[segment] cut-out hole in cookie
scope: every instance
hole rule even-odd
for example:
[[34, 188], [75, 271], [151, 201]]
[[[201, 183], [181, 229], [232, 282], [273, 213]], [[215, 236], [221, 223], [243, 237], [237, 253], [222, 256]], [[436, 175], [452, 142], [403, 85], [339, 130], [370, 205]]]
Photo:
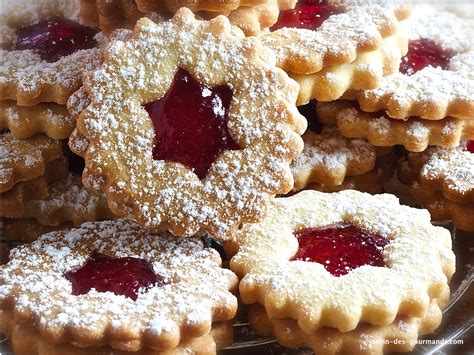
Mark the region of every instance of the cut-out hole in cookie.
[[227, 124], [229, 109], [233, 94], [232, 89], [227, 85], [212, 87], [202, 85], [189, 73], [183, 69], [178, 69], [175, 75], [171, 87], [162, 99], [146, 104], [145, 108], [153, 123], [156, 135], [153, 153], [154, 159], [178, 162], [192, 169], [200, 179], [204, 179], [209, 169], [221, 153], [227, 150], [236, 150], [240, 149], [229, 133]]
[[417, 40], [410, 40], [408, 47], [408, 53], [401, 59], [400, 72], [409, 76], [428, 66], [436, 67], [440, 67], [445, 70], [448, 69], [449, 61], [451, 56], [443, 50], [434, 42], [428, 39], [419, 39]]
[[74, 21], [65, 19], [54, 19], [52, 20], [42, 21], [36, 24], [22, 27], [16, 30], [17, 38], [12, 50], [33, 50], [44, 60], [51, 63], [55, 62], [66, 56], [75, 53], [76, 51], [94, 48], [97, 44], [94, 37], [98, 32], [96, 29], [82, 25]]
[[166, 283], [163, 277], [155, 273], [151, 264], [146, 260], [133, 257], [127, 257], [115, 258], [99, 253], [94, 253], [86, 262], [83, 266], [77, 269], [66, 272], [64, 276], [72, 285], [72, 295], [78, 295], [87, 294], [92, 288], [99, 292], [112, 292], [116, 295], [122, 295], [136, 301], [139, 293], [144, 292], [152, 287], [157, 287], [162, 286]]
[[302, 29], [315, 30], [319, 28], [327, 18], [334, 14], [341, 13], [338, 9], [330, 5], [324, 0], [299, 0], [294, 9], [287, 10], [280, 12], [278, 20], [271, 28], [270, 31], [275, 31], [282, 28], [298, 28]]
[[299, 246], [298, 250], [292, 259], [310, 262], [315, 262], [323, 265], [328, 272], [335, 276], [342, 276], [359, 267], [366, 265], [382, 267], [386, 266], [383, 256], [383, 250], [388, 243], [387, 239], [364, 230], [352, 224], [338, 224], [320, 228], [311, 228], [303, 229], [295, 233]]

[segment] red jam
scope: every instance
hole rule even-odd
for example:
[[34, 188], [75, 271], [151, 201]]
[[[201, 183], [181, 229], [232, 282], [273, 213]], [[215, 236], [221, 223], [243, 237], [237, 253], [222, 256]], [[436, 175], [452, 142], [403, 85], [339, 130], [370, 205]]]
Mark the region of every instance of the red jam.
[[132, 257], [114, 258], [98, 253], [94, 253], [86, 263], [78, 269], [69, 271], [64, 274], [64, 277], [72, 283], [72, 295], [80, 295], [88, 293], [92, 288], [99, 292], [112, 292], [116, 295], [122, 295], [130, 298], [136, 300], [139, 292], [142, 292], [154, 286], [161, 286], [165, 284], [163, 277], [154, 272], [151, 264], [146, 260]]
[[468, 141], [466, 145], [466, 150], [470, 152], [470, 153], [474, 153], [474, 141], [472, 140], [470, 141]]
[[285, 27], [292, 28], [298, 28], [311, 30], [315, 30], [320, 27], [325, 20], [332, 15], [340, 13], [336, 8], [327, 4], [326, 0], [299, 0], [294, 9], [281, 11], [277, 22], [270, 29], [272, 32]]
[[329, 226], [325, 228], [310, 228], [301, 230], [295, 234], [299, 244], [299, 248], [292, 260], [299, 260], [311, 262], [316, 262], [322, 264], [328, 272], [335, 276], [340, 276], [348, 273], [352, 270], [364, 265], [384, 267], [383, 251], [389, 240], [382, 237], [363, 230], [351, 224], [344, 225], [339, 225]]
[[193, 169], [200, 179], [204, 178], [212, 164], [223, 151], [230, 150], [238, 150], [239, 148], [228, 132], [227, 121], [228, 113], [233, 94], [231, 88], [226, 85], [214, 87], [203, 86], [184, 69], [178, 69], [175, 75], [174, 80], [168, 92], [162, 99], [146, 104], [145, 108], [153, 122], [156, 138], [153, 154], [154, 159], [178, 162]]
[[412, 75], [418, 71], [428, 66], [436, 67], [440, 67], [443, 69], [447, 69], [449, 64], [450, 56], [440, 48], [432, 41], [428, 39], [410, 40], [408, 47], [408, 54], [401, 58], [400, 72], [407, 75]]
[[17, 29], [17, 40], [12, 50], [35, 50], [42, 59], [51, 63], [56, 61], [79, 50], [89, 49], [97, 46], [94, 37], [98, 31], [92, 28], [84, 26], [71, 20], [63, 19], [54, 19], [40, 22], [36, 24]]

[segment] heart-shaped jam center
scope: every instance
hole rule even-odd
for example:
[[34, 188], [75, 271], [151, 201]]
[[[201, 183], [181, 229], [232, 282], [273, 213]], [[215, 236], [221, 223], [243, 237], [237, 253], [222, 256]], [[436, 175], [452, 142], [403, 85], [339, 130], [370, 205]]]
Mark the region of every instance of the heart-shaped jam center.
[[470, 141], [468, 141], [466, 145], [466, 150], [471, 153], [474, 153], [474, 141], [472, 140]]
[[315, 30], [320, 27], [325, 20], [331, 15], [340, 13], [340, 11], [334, 7], [327, 4], [327, 1], [323, 0], [299, 0], [294, 9], [281, 11], [277, 22], [272, 26], [270, 30], [273, 31], [286, 27], [291, 28], [298, 28], [311, 30]]
[[301, 230], [296, 233], [299, 246], [298, 250], [292, 260], [299, 260], [311, 262], [316, 262], [323, 265], [328, 272], [335, 276], [340, 276], [348, 273], [352, 270], [364, 265], [378, 266], [382, 267], [386, 266], [383, 257], [383, 252], [384, 248], [388, 243], [387, 239], [371, 233], [351, 224], [345, 224], [343, 225], [335, 225], [322, 228], [310, 228]]
[[84, 26], [74, 21], [65, 19], [53, 19], [22, 27], [16, 30], [17, 36], [17, 40], [12, 49], [15, 50], [33, 50], [45, 61], [52, 63], [79, 50], [94, 48], [97, 44], [94, 38], [98, 31], [93, 28]]
[[66, 272], [63, 276], [72, 283], [72, 295], [80, 295], [88, 293], [92, 288], [99, 292], [112, 292], [117, 295], [122, 295], [130, 298], [136, 301], [139, 292], [143, 292], [152, 287], [157, 286], [163, 286], [165, 283], [164, 278], [154, 272], [151, 264], [146, 260], [133, 257], [128, 257], [114, 258], [98, 253], [94, 253], [83, 266], [77, 269]]
[[428, 66], [436, 67], [440, 67], [445, 70], [448, 69], [449, 61], [451, 56], [443, 50], [435, 43], [431, 40], [427, 39], [420, 39], [416, 40], [412, 40], [409, 42], [407, 54], [401, 59], [400, 72], [406, 75], [412, 75], [418, 71]]
[[238, 146], [230, 135], [227, 126], [229, 107], [233, 96], [232, 89], [226, 85], [210, 87], [201, 84], [184, 69], [178, 69], [176, 73], [171, 87], [163, 98], [145, 105], [147, 111], [153, 123], [156, 135], [153, 153], [154, 159], [178, 162], [192, 169], [200, 179], [204, 178], [212, 164], [220, 154], [227, 150], [239, 150]]

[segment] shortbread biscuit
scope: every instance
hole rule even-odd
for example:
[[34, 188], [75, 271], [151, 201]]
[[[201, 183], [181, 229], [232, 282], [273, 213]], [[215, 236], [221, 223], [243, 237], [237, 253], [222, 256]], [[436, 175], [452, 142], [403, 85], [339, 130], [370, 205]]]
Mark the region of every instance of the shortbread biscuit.
[[25, 204], [22, 217], [27, 218], [34, 218], [40, 223], [46, 225], [58, 226], [68, 222], [72, 222], [76, 226], [88, 221], [96, 221], [100, 220], [113, 219], [114, 216], [107, 206], [107, 202], [104, 195], [98, 192], [89, 192], [82, 184], [80, 176], [75, 174], [70, 173], [65, 179], [54, 181], [48, 185], [49, 194], [47, 198], [36, 200], [31, 200]]
[[80, 347], [108, 346], [122, 351], [137, 351], [141, 349], [167, 350], [175, 348], [182, 340], [199, 337], [209, 333], [212, 321], [225, 321], [234, 317], [237, 307], [236, 297], [229, 291], [236, 287], [238, 280], [232, 272], [221, 267], [221, 259], [214, 249], [204, 248], [200, 238], [176, 238], [168, 234], [157, 235], [146, 232], [133, 222], [119, 220], [83, 224], [79, 229], [54, 232], [44, 235], [31, 244], [20, 246], [10, 252], [11, 261], [2, 268], [0, 300], [0, 323], [4, 324], [13, 317], [12, 330], [17, 325], [30, 324], [45, 341], [58, 344], [71, 343]]
[[45, 165], [50, 162], [61, 157], [63, 153], [61, 141], [52, 139], [44, 135], [39, 135], [25, 139], [17, 139], [10, 132], [0, 134], [0, 150], [2, 153], [0, 159], [0, 193], [6, 192], [19, 182], [31, 180], [41, 176], [45, 171]]
[[[378, 6], [376, 2], [367, 1], [361, 4], [356, 2], [329, 1], [324, 4], [307, 4], [314, 7], [316, 12], [320, 6], [326, 16], [318, 16], [318, 11], [311, 18], [319, 22], [322, 18], [326, 20], [315, 30], [299, 28], [284, 27], [286, 22], [278, 23], [274, 31], [260, 36], [263, 43], [275, 51], [277, 58], [277, 64], [286, 71], [298, 74], [309, 74], [316, 73], [329, 66], [345, 64], [354, 62], [361, 53], [373, 51], [381, 47], [384, 38], [392, 36], [398, 31], [399, 21], [405, 19], [409, 14], [409, 9], [402, 4]], [[295, 11], [299, 11], [297, 6]], [[282, 13], [281, 17], [286, 15]]]
[[99, 42], [104, 40], [95, 29], [81, 25], [79, 18], [79, 7], [77, 1], [57, 0], [47, 0], [23, 1], [10, 1], [4, 5], [0, 19], [0, 33], [5, 35], [0, 52], [0, 92], [2, 100], [16, 100], [18, 105], [27, 106], [34, 105], [41, 102], [53, 102], [64, 105], [68, 97], [80, 86], [83, 73], [100, 62], [100, 55]]
[[22, 217], [25, 211], [25, 205], [28, 201], [46, 198], [49, 194], [49, 183], [66, 177], [68, 173], [68, 163], [66, 158], [62, 157], [46, 164], [44, 174], [32, 180], [18, 182], [9, 190], [0, 194], [0, 216], [3, 217], [17, 218]]
[[249, 312], [249, 321], [252, 328], [259, 335], [263, 336], [274, 335], [281, 345], [290, 348], [308, 348], [319, 354], [346, 354], [381, 355], [387, 352], [407, 352], [413, 349], [419, 336], [433, 332], [440, 325], [442, 316], [442, 309], [447, 302], [448, 294], [441, 300], [435, 299], [430, 303], [428, 311], [425, 317], [421, 318], [397, 317], [393, 323], [386, 326], [360, 325], [352, 331], [343, 333], [335, 329], [327, 327], [322, 328], [310, 334], [304, 333], [299, 327], [296, 321], [289, 318], [279, 319], [275, 318], [269, 319], [262, 305], [252, 305]]
[[301, 74], [289, 73], [290, 77], [297, 81], [301, 85], [297, 103], [299, 105], [306, 103], [313, 99], [324, 101], [331, 101], [339, 98], [349, 91], [354, 90], [365, 90], [378, 88], [384, 76], [397, 72], [400, 62], [400, 58], [406, 53], [408, 40], [405, 29], [398, 31], [390, 37], [384, 38], [380, 47], [372, 51], [360, 53], [354, 61], [349, 63], [330, 65], [315, 73], [307, 74]]
[[9, 241], [17, 241], [30, 243], [36, 240], [40, 236], [49, 232], [67, 229], [72, 227], [72, 223], [65, 223], [61, 225], [57, 226], [48, 226], [40, 224], [36, 219], [30, 218], [2, 218], [1, 223], [1, 232], [5, 239]]
[[[171, 21], [155, 24], [147, 19], [140, 19], [129, 41], [113, 41], [105, 52], [105, 64], [86, 79], [84, 87], [91, 102], [78, 117], [76, 129], [69, 141], [72, 151], [85, 158], [86, 164], [82, 181], [88, 189], [104, 189], [111, 209], [116, 215], [131, 217], [152, 230], [170, 230], [173, 234], [184, 236], [208, 232], [215, 238], [227, 238], [243, 222], [257, 221], [263, 215], [266, 202], [276, 194], [286, 193], [292, 188], [293, 180], [289, 166], [290, 161], [301, 152], [303, 145], [300, 135], [306, 128], [306, 121], [294, 105], [298, 86], [281, 70], [265, 62], [271, 59], [271, 53], [264, 49], [255, 37], [246, 38], [222, 16], [207, 22], [196, 20], [189, 9], [181, 9]], [[166, 110], [196, 110], [208, 106], [194, 123], [175, 121], [169, 130], [165, 111], [160, 111], [161, 103], [167, 106]], [[203, 91], [194, 102], [189, 102], [189, 95], [180, 98], [179, 90]], [[187, 129], [190, 124], [200, 124], [200, 120], [210, 120], [192, 129]], [[213, 121], [213, 116], [219, 116], [221, 121]], [[156, 132], [160, 132], [160, 140], [155, 139]], [[156, 121], [154, 127], [149, 112]], [[183, 112], [182, 118], [191, 113]]]
[[[69, 344], [54, 344], [43, 339], [31, 325], [25, 324], [14, 324], [13, 318], [5, 324], [11, 325], [14, 329], [6, 329], [5, 332], [11, 340], [13, 351], [17, 354], [26, 354], [73, 355], [86, 355], [90, 354], [99, 355], [130, 355], [130, 352], [113, 350], [109, 347], [79, 347]], [[231, 322], [217, 322], [213, 325], [210, 333], [196, 338], [183, 339], [178, 346], [172, 349], [156, 352], [158, 351], [147, 349], [133, 352], [133, 355], [181, 355], [188, 354], [215, 355], [218, 349], [221, 349], [223, 344], [225, 345], [229, 337], [232, 337], [233, 329]], [[14, 318], [11, 311], [7, 313], [4, 317]]]
[[431, 149], [421, 154], [427, 154], [426, 161], [420, 171], [419, 176], [419, 180], [420, 184], [426, 187], [442, 191], [443, 196], [452, 201], [463, 203], [474, 203], [474, 152], [468, 151], [463, 144], [461, 147], [453, 149]]
[[443, 196], [442, 192], [424, 187], [417, 182], [413, 182], [410, 187], [410, 196], [413, 201], [427, 209], [431, 215], [433, 221], [451, 221], [458, 228], [470, 232], [474, 232], [474, 203], [460, 203], [450, 200]]
[[64, 139], [69, 137], [75, 126], [75, 120], [68, 112], [66, 106], [52, 103], [43, 103], [33, 106], [18, 106], [14, 101], [8, 100], [0, 102], [0, 129], [8, 129], [16, 138], [27, 138], [37, 134], [43, 133], [54, 139]]
[[[451, 117], [447, 117], [439, 121], [432, 121], [414, 117], [404, 121], [390, 118], [386, 113], [382, 112], [370, 113], [360, 110], [356, 105], [352, 105], [353, 107], [346, 108], [347, 104], [345, 103], [341, 105], [341, 109], [335, 116], [335, 123], [342, 136], [352, 138], [365, 138], [372, 144], [376, 146], [386, 146], [403, 145], [408, 151], [419, 152], [424, 151], [428, 146], [433, 145], [449, 148], [458, 146], [462, 140], [474, 138], [474, 120], [468, 120]], [[338, 107], [338, 102], [333, 102], [329, 103], [318, 103], [317, 107], [319, 119], [323, 124], [333, 124], [333, 118], [324, 115], [325, 109], [319, 110], [319, 108], [328, 105], [334, 107]]]
[[415, 181], [419, 182], [425, 188], [441, 191], [444, 197], [453, 201], [463, 203], [467, 203], [474, 202], [474, 155], [471, 142], [463, 142], [460, 146], [450, 149], [435, 147], [430, 147], [424, 151], [419, 153], [408, 153], [405, 160], [401, 162], [399, 169], [399, 178], [403, 183], [408, 185]]
[[330, 194], [313, 191], [303, 191], [291, 197], [275, 199], [261, 223], [244, 225], [236, 234], [233, 240], [239, 251], [231, 258], [230, 268], [242, 278], [239, 289], [242, 301], [247, 304], [258, 303], [262, 304], [271, 318], [293, 318], [305, 333], [311, 333], [324, 326], [336, 328], [343, 332], [355, 329], [361, 322], [379, 326], [391, 324], [397, 316], [425, 317], [431, 301], [449, 292], [448, 282], [455, 270], [455, 257], [451, 249], [451, 236], [448, 230], [431, 225], [428, 211], [400, 205], [396, 197], [387, 194], [371, 195], [351, 190]]
[[295, 182], [293, 190], [297, 191], [302, 189], [310, 183], [316, 183], [328, 186], [336, 186], [341, 185], [346, 177], [360, 175], [364, 174], [372, 170], [375, 166], [376, 154], [375, 148], [365, 140], [361, 139], [348, 139], [341, 136], [335, 128], [326, 127], [320, 134], [311, 131], [307, 131], [303, 136], [304, 146], [304, 150], [291, 164], [291, 169]]
[[323, 192], [336, 192], [350, 189], [373, 194], [378, 194], [383, 192], [384, 188], [384, 182], [385, 182], [392, 177], [396, 169], [396, 158], [395, 154], [391, 154], [377, 158], [374, 169], [364, 174], [355, 176], [347, 176], [340, 185], [334, 186], [326, 185], [315, 183], [311, 183], [307, 185], [306, 189], [316, 190]]
[[401, 71], [383, 79], [379, 88], [358, 93], [356, 97], [363, 110], [373, 112], [385, 110], [390, 117], [402, 119], [412, 116], [418, 116], [424, 119], [437, 120], [450, 116], [469, 119], [474, 117], [474, 41], [471, 35], [474, 29], [474, 20], [470, 18], [462, 18], [453, 13], [427, 5], [416, 5], [413, 12], [413, 30], [407, 56], [402, 59]]
[[195, 12], [201, 11], [222, 12], [234, 10], [242, 6], [256, 6], [265, 3], [266, 0], [232, 0], [228, 1], [214, 0], [196, 0], [192, 1], [184, 0], [135, 0], [139, 10], [146, 13], [160, 11], [167, 11], [174, 12], [184, 6]]

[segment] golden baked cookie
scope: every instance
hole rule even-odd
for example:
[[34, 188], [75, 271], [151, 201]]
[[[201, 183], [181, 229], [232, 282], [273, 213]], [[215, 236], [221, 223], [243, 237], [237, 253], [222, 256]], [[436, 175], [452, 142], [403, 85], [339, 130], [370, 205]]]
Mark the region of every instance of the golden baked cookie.
[[463, 18], [452, 12], [428, 5], [416, 5], [413, 10], [412, 22], [413, 28], [410, 38], [408, 54], [402, 59], [400, 71], [383, 79], [379, 88], [354, 94], [364, 111], [373, 112], [385, 110], [391, 118], [405, 119], [411, 116], [417, 116], [424, 119], [437, 120], [450, 116], [461, 118], [470, 119], [474, 117], [474, 41], [471, 35], [474, 29], [474, 20], [470, 18]]
[[281, 345], [290, 348], [308, 348], [319, 354], [381, 355], [387, 352], [404, 352], [411, 351], [415, 346], [419, 336], [434, 332], [441, 322], [443, 309], [449, 297], [449, 292], [444, 297], [434, 300], [430, 303], [426, 316], [421, 318], [397, 317], [394, 322], [386, 326], [360, 325], [355, 329], [344, 333], [329, 327], [324, 327], [310, 334], [304, 333], [299, 327], [296, 321], [289, 318], [269, 318], [263, 306], [257, 304], [250, 306], [249, 317], [250, 325], [258, 335], [265, 336], [273, 335]]
[[90, 189], [100, 189], [105, 192], [111, 209], [115, 214], [133, 219], [155, 231], [168, 230], [180, 236], [208, 233], [217, 238], [227, 239], [241, 223], [256, 221], [263, 215], [267, 201], [275, 195], [288, 192], [294, 186], [289, 164], [304, 148], [300, 136], [306, 128], [306, 120], [299, 113], [295, 105], [298, 85], [270, 62], [272, 54], [261, 46], [257, 38], [246, 37], [222, 15], [208, 22], [196, 20], [191, 10], [182, 9], [169, 21], [158, 24], [141, 18], [128, 41], [115, 40], [106, 48], [103, 67], [90, 74], [83, 84], [89, 103], [77, 119], [77, 126], [69, 141], [72, 151], [85, 158], [86, 166], [83, 175], [84, 185]]
[[[419, 152], [423, 151], [429, 146], [434, 145], [447, 148], [452, 148], [458, 146], [462, 140], [474, 138], [474, 119], [461, 119], [453, 117], [447, 117], [442, 120], [427, 120], [416, 117], [410, 117], [405, 120], [392, 119], [384, 111], [372, 113], [361, 111], [356, 103], [335, 101], [330, 103], [319, 102], [317, 106], [318, 118], [323, 124], [336, 126], [342, 136], [350, 138], [365, 138], [372, 144], [376, 146], [388, 146], [403, 145], [408, 151]], [[331, 105], [331, 109], [324, 108]], [[326, 115], [329, 111], [332, 114]]]
[[25, 139], [21, 139], [15, 138], [10, 132], [2, 132], [0, 135], [0, 149], [1, 153], [0, 162], [0, 193], [8, 191], [18, 182], [31, 180], [43, 175], [45, 171], [45, 165], [50, 162], [63, 156], [63, 151], [61, 141], [52, 139], [44, 135], [39, 135]]
[[237, 307], [237, 298], [229, 291], [237, 287], [237, 277], [230, 271], [221, 267], [221, 259], [214, 249], [204, 247], [199, 238], [176, 238], [168, 234], [157, 235], [146, 232], [133, 222], [117, 220], [82, 224], [78, 229], [54, 232], [44, 235], [31, 244], [20, 246], [10, 252], [10, 262], [2, 267], [0, 301], [0, 324], [11, 329], [25, 324], [31, 326], [45, 342], [59, 344], [67, 343], [82, 347], [96, 347], [105, 346], [124, 351], [137, 351], [143, 349], [161, 350], [165, 351], [175, 348], [182, 340], [201, 337], [209, 333], [212, 321], [226, 321], [234, 317]]
[[29, 106], [42, 102], [53, 102], [64, 105], [69, 95], [73, 93], [81, 84], [83, 75], [90, 67], [94, 67], [100, 60], [100, 50], [98, 46], [103, 39], [96, 29], [82, 25], [79, 16], [79, 6], [77, 1], [55, 0], [41, 0], [29, 1], [22, 0], [18, 1], [9, 1], [2, 5], [2, 11], [0, 15], [0, 32], [2, 36], [0, 55], [0, 93], [2, 100], [16, 100], [18, 105]]
[[8, 100], [0, 102], [0, 129], [8, 129], [14, 137], [23, 139], [42, 133], [54, 139], [64, 139], [69, 137], [75, 126], [75, 120], [68, 112], [66, 106], [52, 103], [43, 103], [32, 106], [19, 106], [12, 100]]
[[336, 328], [343, 332], [352, 331], [361, 323], [383, 326], [391, 324], [398, 316], [425, 317], [431, 300], [439, 298], [449, 292], [448, 282], [455, 271], [455, 256], [451, 249], [451, 236], [448, 230], [431, 225], [428, 211], [400, 205], [396, 197], [388, 194], [371, 195], [351, 190], [331, 194], [312, 191], [303, 191], [290, 197], [275, 199], [263, 220], [258, 223], [245, 225], [236, 233], [231, 245], [235, 253], [230, 262], [230, 267], [242, 279], [239, 286], [241, 299], [245, 304], [261, 303], [271, 318], [293, 318], [302, 330], [309, 334], [324, 326]]
[[341, 136], [338, 132], [336, 128], [325, 127], [320, 134], [308, 130], [303, 136], [304, 146], [303, 152], [292, 161], [291, 168], [295, 182], [293, 190], [297, 191], [302, 189], [311, 183], [316, 183], [328, 186], [337, 186], [341, 184], [346, 177], [365, 174], [373, 169], [375, 165], [376, 155], [375, 147], [362, 139], [348, 139]]
[[281, 12], [278, 22], [270, 28], [270, 32], [260, 35], [262, 42], [276, 53], [278, 66], [282, 68], [301, 85], [298, 101], [299, 105], [306, 103], [311, 99], [329, 101], [337, 99], [348, 90], [374, 89], [379, 85], [383, 76], [396, 72], [402, 56], [406, 53], [408, 37], [405, 18], [409, 15], [409, 8], [401, 3], [367, 1], [363, 2], [345, 1], [326, 1], [316, 2], [300, 0], [294, 9]]

